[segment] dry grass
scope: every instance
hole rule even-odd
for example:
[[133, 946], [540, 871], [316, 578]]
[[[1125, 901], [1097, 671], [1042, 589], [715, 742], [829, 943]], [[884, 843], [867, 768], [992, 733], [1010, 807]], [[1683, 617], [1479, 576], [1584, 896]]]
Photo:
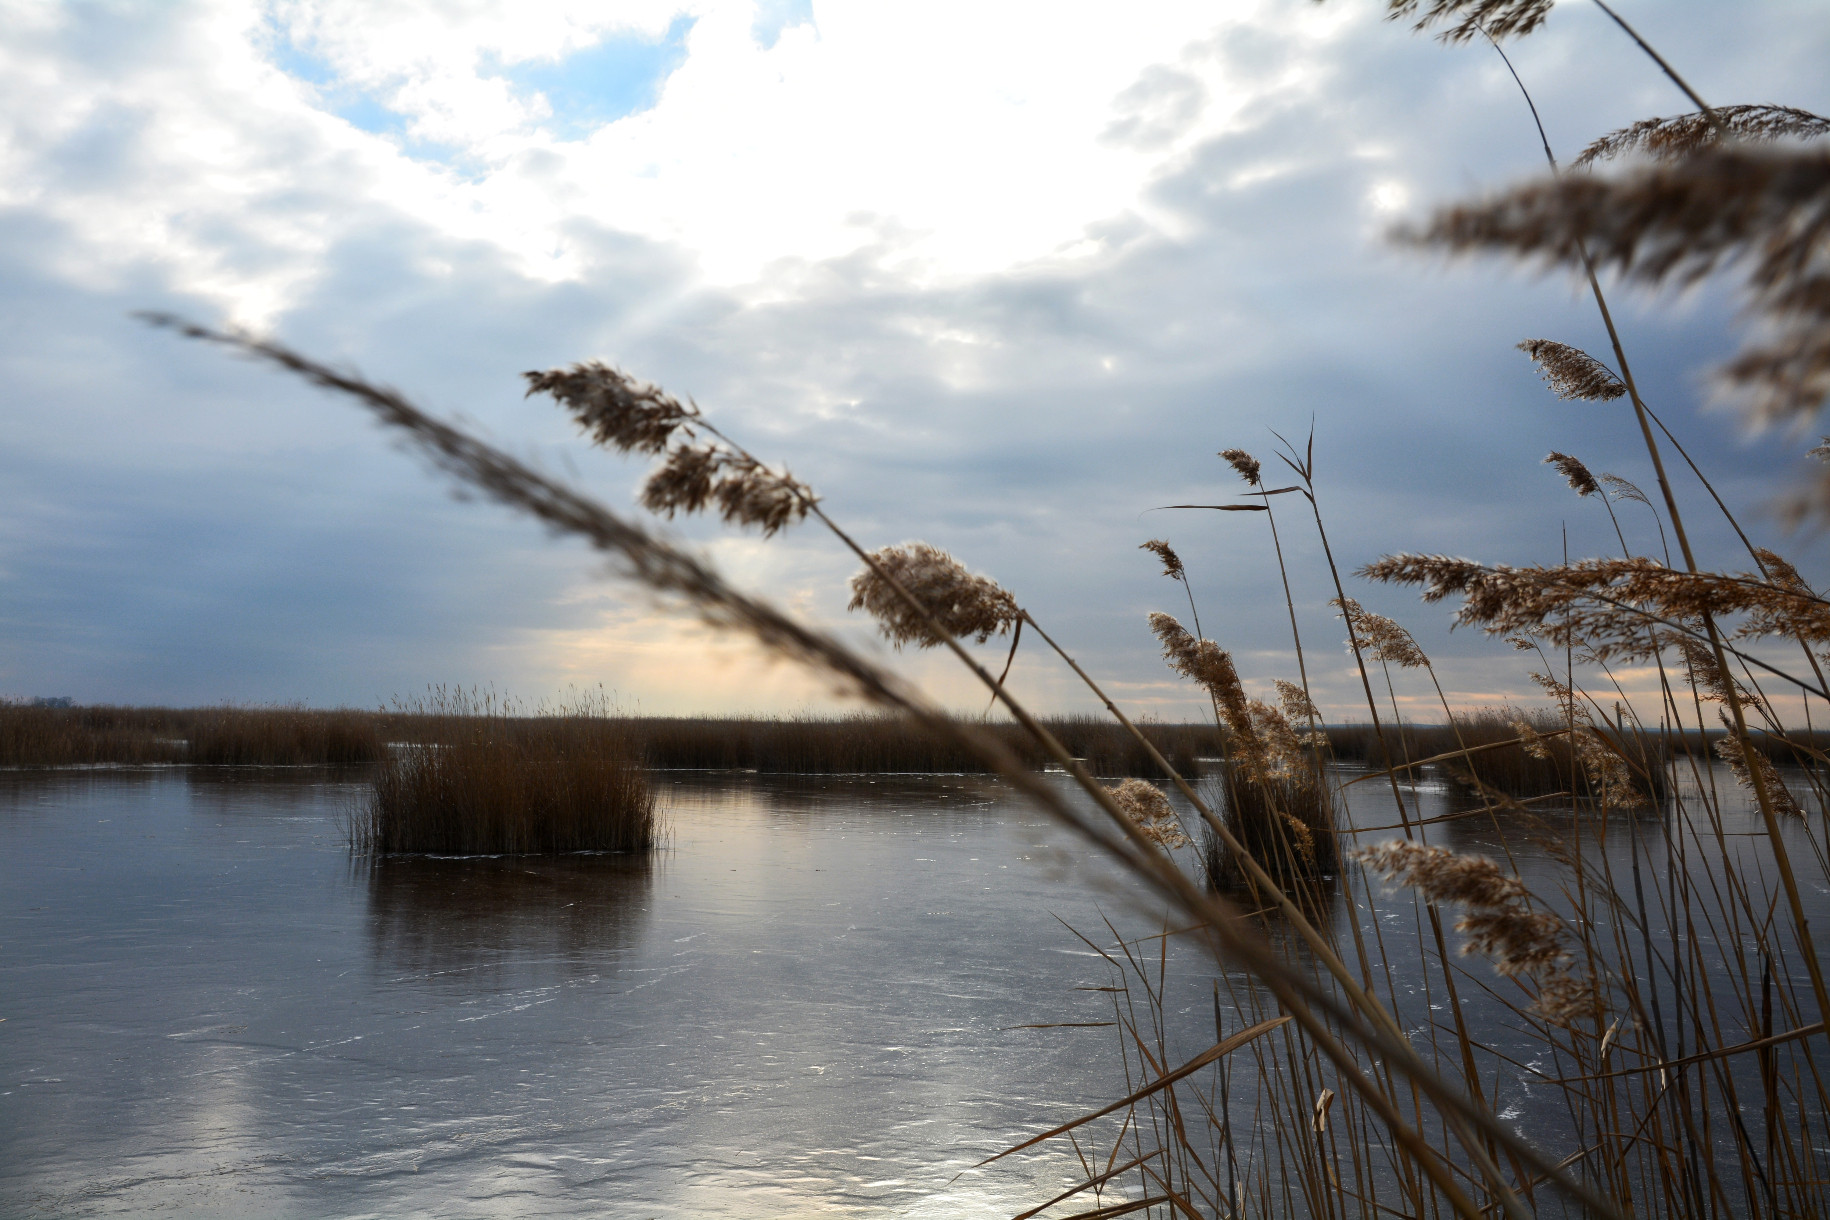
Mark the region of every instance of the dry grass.
[[460, 696], [413, 713], [424, 733], [421, 741], [396, 750], [376, 772], [371, 796], [351, 828], [352, 845], [361, 853], [462, 855], [648, 851], [656, 841], [655, 801], [644, 770], [619, 722], [592, 716], [513, 717], [492, 704], [474, 705]]
[[0, 766], [27, 767], [115, 764], [289, 765], [373, 763], [386, 754], [380, 721], [372, 714], [344, 710], [318, 711], [296, 708], [215, 707], [198, 709], [95, 707], [55, 708], [0, 706]]
[[[664, 769], [706, 768], [806, 774], [845, 773], [985, 773], [990, 769], [984, 759], [953, 740], [901, 719], [863, 715], [836, 718], [796, 717], [762, 719], [646, 718], [629, 721], [629, 734], [649, 766]], [[1047, 727], [1096, 776], [1150, 776], [1161, 774], [1142, 746], [1119, 726], [1089, 717], [1048, 718]], [[1147, 724], [1142, 731], [1185, 774], [1200, 774], [1199, 753], [1214, 748], [1211, 730], [1198, 725]], [[994, 724], [986, 727], [1031, 767], [1039, 769], [1053, 762], [1018, 725]]]

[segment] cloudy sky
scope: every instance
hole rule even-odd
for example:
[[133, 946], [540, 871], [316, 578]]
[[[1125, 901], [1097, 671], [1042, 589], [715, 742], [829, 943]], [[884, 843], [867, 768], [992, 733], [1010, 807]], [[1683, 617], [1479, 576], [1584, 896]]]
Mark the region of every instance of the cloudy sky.
[[[1528, 563], [1615, 546], [1602, 507], [1575, 498], [1540, 460], [1555, 447], [1652, 488], [1630, 418], [1612, 406], [1556, 403], [1512, 345], [1538, 335], [1605, 350], [1595, 311], [1566, 281], [1407, 254], [1384, 238], [1394, 223], [1537, 172], [1542, 154], [1515, 85], [1490, 47], [1445, 47], [1381, 19], [1378, 0], [1235, 0], [1087, 5], [826, 0], [0, 0], [0, 691], [102, 702], [378, 704], [436, 683], [485, 684], [531, 699], [600, 685], [630, 711], [774, 712], [831, 706], [824, 687], [603, 578], [601, 561], [494, 506], [461, 501], [342, 402], [130, 318], [149, 308], [250, 328], [383, 380], [628, 509], [642, 464], [587, 448], [549, 401], [521, 397], [520, 371], [602, 356], [699, 403], [729, 432], [819, 489], [830, 512], [871, 545], [924, 538], [998, 579], [1136, 711], [1177, 719], [1198, 709], [1161, 666], [1143, 616], [1187, 604], [1137, 544], [1166, 536], [1187, 561], [1206, 633], [1235, 651], [1249, 684], [1295, 674], [1288, 619], [1263, 515], [1149, 511], [1160, 504], [1228, 501], [1238, 485], [1215, 451], [1314, 437], [1321, 512], [1343, 570], [1401, 548]], [[1802, 464], [1797, 438], [1748, 436], [1709, 402], [1704, 374], [1735, 342], [1734, 298], [1710, 288], [1679, 300], [1622, 295], [1620, 314], [1641, 383], [1738, 509], [1753, 515]], [[1817, 0], [1620, 0], [1619, 6], [1709, 100], [1830, 107], [1830, 9]], [[1511, 48], [1560, 155], [1634, 119], [1688, 106], [1593, 5], [1565, 0], [1543, 31]], [[667, 527], [748, 586], [878, 649], [844, 607], [850, 560], [808, 526], [768, 541], [698, 521]], [[1349, 591], [1413, 627], [1463, 705], [1528, 696], [1527, 666], [1502, 644], [1447, 630], [1444, 611], [1348, 577]], [[1356, 708], [1314, 522], [1287, 496], [1279, 520], [1312, 678], [1331, 716]], [[1090, 706], [1058, 667], [1030, 652], [1018, 660], [1019, 689], [1050, 711]], [[956, 706], [978, 706], [969, 686], [931, 655], [894, 659]], [[1821, 578], [1829, 543], [1759, 531]], [[1705, 557], [1733, 564], [1732, 539], [1695, 507]], [[1622, 505], [1631, 544], [1657, 546], [1649, 513]]]

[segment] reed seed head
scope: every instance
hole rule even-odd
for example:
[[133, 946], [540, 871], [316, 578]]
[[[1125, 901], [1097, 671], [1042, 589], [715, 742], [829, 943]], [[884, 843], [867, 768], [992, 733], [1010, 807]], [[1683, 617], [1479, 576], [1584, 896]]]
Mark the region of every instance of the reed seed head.
[[1235, 448], [1221, 451], [1219, 455], [1230, 464], [1245, 482], [1254, 487], [1260, 486], [1262, 469], [1260, 462], [1245, 450]]
[[[1830, 191], [1830, 150], [1820, 146], [1759, 148], [1731, 145], [1705, 148], [1675, 160], [1652, 162], [1610, 178], [1574, 174], [1543, 179], [1486, 201], [1442, 211], [1425, 228], [1401, 234], [1404, 239], [1454, 252], [1502, 252], [1579, 272], [1612, 267], [1638, 283], [1687, 285], [1732, 263], [1743, 269], [1750, 308], [1764, 323], [1751, 343], [1719, 372], [1723, 383], [1744, 396], [1747, 413], [1753, 423], [1804, 422], [1830, 397]], [[1830, 506], [1830, 490], [1824, 491], [1819, 507]]]
[[1593, 978], [1578, 978], [1568, 973], [1547, 973], [1539, 979], [1535, 1008], [1551, 1024], [1572, 1029], [1583, 1023], [1596, 1021], [1605, 1016], [1606, 1008]]
[[[1589, 780], [1593, 795], [1603, 808], [1624, 809], [1642, 807], [1650, 803], [1633, 780], [1631, 766], [1600, 732], [1586, 702], [1571, 688], [1549, 674], [1534, 672], [1529, 676], [1556, 700], [1563, 717], [1571, 729], [1569, 739], [1571, 751]], [[1514, 728], [1522, 728], [1521, 738], [1527, 752], [1540, 759], [1549, 759], [1553, 756], [1544, 742], [1515, 719]]]
[[1215, 700], [1223, 718], [1233, 733], [1253, 737], [1249, 703], [1229, 653], [1210, 640], [1194, 638], [1173, 616], [1159, 612], [1149, 614], [1150, 629], [1158, 637], [1166, 661], [1175, 672], [1203, 686]]
[[1797, 594], [1810, 595], [1811, 590], [1792, 563], [1770, 549], [1756, 547], [1754, 553], [1770, 581]]
[[1192, 841], [1184, 831], [1166, 795], [1154, 785], [1140, 779], [1130, 778], [1106, 789], [1115, 802], [1145, 838], [1168, 850], [1186, 846]]
[[1487, 956], [1500, 976], [1530, 979], [1537, 987], [1536, 1010], [1547, 1020], [1566, 1027], [1581, 1016], [1593, 1016], [1601, 1011], [1600, 997], [1592, 981], [1575, 979], [1567, 970], [1570, 959], [1564, 922], [1554, 914], [1535, 910], [1525, 884], [1485, 857], [1463, 854], [1409, 840], [1395, 840], [1363, 848], [1352, 855], [1376, 873], [1415, 891], [1429, 903], [1467, 908], [1455, 927], [1467, 937], [1461, 953]]
[[672, 517], [677, 512], [698, 513], [711, 502], [716, 481], [724, 465], [725, 451], [713, 446], [687, 444], [671, 448], [664, 460], [646, 479], [640, 495], [641, 504], [648, 511]]
[[1818, 644], [1830, 642], [1830, 601], [1756, 573], [1729, 574], [1679, 571], [1647, 558], [1585, 560], [1565, 565], [1518, 567], [1482, 564], [1449, 556], [1400, 555], [1385, 557], [1360, 569], [1359, 575], [1382, 582], [1421, 585], [1426, 603], [1459, 594], [1464, 602], [1453, 618], [1456, 625], [1477, 626], [1490, 634], [1542, 636], [1556, 645], [1588, 649], [1599, 661], [1616, 657], [1651, 659], [1662, 646], [1662, 638], [1646, 630], [1647, 615], [1678, 623], [1700, 621], [1706, 614], [1721, 619], [1745, 615], [1734, 637], [1748, 639], [1783, 636]]
[[1784, 783], [1776, 767], [1763, 752], [1746, 750], [1725, 712], [1720, 717], [1726, 733], [1714, 743], [1713, 749], [1735, 776], [1738, 782], [1752, 794], [1755, 789], [1750, 767], [1758, 769], [1762, 783], [1775, 812], [1800, 819], [1805, 818], [1805, 812]]
[[1316, 845], [1314, 831], [1300, 819], [1287, 812], [1279, 810], [1280, 816], [1290, 835], [1295, 854], [1306, 867], [1313, 868], [1316, 863]]
[[1788, 138], [1809, 139], [1830, 134], [1830, 119], [1793, 107], [1759, 104], [1718, 107], [1707, 114], [1699, 112], [1643, 120], [1597, 139], [1574, 160], [1573, 167], [1585, 167], [1596, 162], [1635, 153], [1659, 159], [1674, 159], [1687, 156], [1722, 141], [1767, 142]]
[[1626, 386], [1606, 365], [1579, 349], [1550, 340], [1529, 338], [1516, 346], [1530, 356], [1557, 397], [1562, 400], [1608, 401], [1626, 393]]
[[1301, 686], [1277, 678], [1274, 682], [1285, 715], [1292, 721], [1301, 720], [1313, 723], [1321, 719], [1307, 692]]
[[818, 499], [809, 488], [785, 472], [773, 471], [747, 456], [714, 444], [683, 444], [674, 446], [645, 482], [640, 501], [646, 509], [672, 517], [677, 512], [696, 513], [715, 501], [726, 523], [760, 526], [766, 537], [803, 518]]
[[1637, 486], [1624, 478], [1608, 473], [1603, 473], [1598, 476], [1601, 483], [1605, 485], [1614, 501], [1636, 501], [1649, 507], [1653, 507], [1645, 493]]
[[1553, 5], [1553, 0], [1388, 0], [1388, 20], [1414, 20], [1413, 29], [1419, 31], [1446, 26], [1438, 36], [1444, 43], [1464, 43], [1484, 34], [1496, 40], [1530, 34], [1543, 23]]
[[1568, 454], [1552, 451], [1544, 460], [1544, 464], [1554, 465], [1566, 479], [1570, 487], [1581, 497], [1587, 497], [1599, 493], [1601, 489], [1595, 477], [1580, 460]]
[[1391, 618], [1368, 611], [1353, 598], [1337, 598], [1329, 600], [1351, 625], [1355, 634], [1346, 642], [1351, 652], [1356, 640], [1361, 649], [1374, 660], [1407, 668], [1428, 667], [1430, 663], [1409, 632]]
[[1148, 550], [1159, 558], [1164, 568], [1164, 575], [1177, 581], [1185, 580], [1185, 571], [1182, 561], [1166, 540], [1151, 540], [1139, 545], [1141, 549]]
[[920, 648], [934, 647], [944, 642], [925, 616], [889, 583], [898, 584], [954, 637], [984, 643], [994, 635], [1006, 633], [1019, 622], [1022, 612], [1013, 595], [989, 578], [973, 574], [948, 553], [921, 541], [879, 549], [869, 555], [874, 564], [850, 578], [852, 597], [847, 609], [867, 611], [878, 623], [880, 631], [898, 648], [911, 642]]
[[817, 500], [811, 489], [784, 471], [775, 471], [746, 456], [734, 454], [726, 458], [725, 468], [714, 489], [721, 516], [727, 523], [759, 526], [766, 537], [787, 526], [802, 519]]
[[1473, 855], [1460, 855], [1448, 849], [1406, 840], [1391, 840], [1364, 848], [1354, 853], [1355, 858], [1392, 881], [1418, 891], [1428, 902], [1482, 908], [1505, 908], [1529, 896], [1521, 879], [1503, 872], [1493, 860]]
[[[1730, 680], [1717, 663], [1714, 651], [1707, 643], [1683, 635], [1675, 641], [1686, 667], [1689, 682], [1695, 688], [1697, 696], [1704, 701], [1726, 703], [1729, 697]], [[1733, 683], [1734, 697], [1743, 707], [1764, 708], [1763, 700], [1736, 679]]]
[[701, 417], [696, 406], [685, 405], [658, 387], [639, 381], [615, 367], [593, 360], [566, 368], [525, 372], [529, 395], [539, 392], [550, 394], [569, 412], [594, 443], [621, 452], [657, 453], [664, 449], [676, 430]]

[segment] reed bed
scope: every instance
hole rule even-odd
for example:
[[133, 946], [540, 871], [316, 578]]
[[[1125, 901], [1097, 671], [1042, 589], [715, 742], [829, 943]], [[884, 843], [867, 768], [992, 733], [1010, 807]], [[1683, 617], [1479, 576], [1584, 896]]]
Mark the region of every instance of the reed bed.
[[182, 761], [186, 747], [176, 714], [163, 709], [73, 708], [0, 705], [0, 766], [21, 767], [172, 763]]
[[362, 854], [508, 855], [583, 852], [646, 852], [656, 844], [656, 804], [645, 771], [618, 724], [589, 717], [515, 718], [492, 709], [419, 716], [436, 724], [434, 739], [396, 749], [377, 771], [370, 796], [351, 826], [352, 846]]
[[[407, 746], [463, 740], [466, 716], [402, 707], [379, 711], [238, 708], [181, 709], [106, 707], [50, 708], [0, 706], [0, 767], [117, 764], [281, 765], [376, 763], [387, 757], [389, 743]], [[534, 725], [547, 720], [575, 723], [572, 731], [604, 734], [629, 743], [648, 766], [664, 769], [736, 769], [795, 774], [986, 772], [985, 762], [956, 744], [896, 718], [876, 716], [745, 718], [628, 718], [601, 710], [555, 709], [510, 717]], [[1050, 718], [1051, 727], [1096, 774], [1114, 776], [1155, 774], [1155, 765], [1144, 747], [1121, 728], [1090, 717]], [[1189, 775], [1201, 773], [1200, 752], [1215, 749], [1211, 731], [1199, 725], [1149, 724], [1143, 729], [1155, 747]], [[991, 726], [1035, 768], [1051, 764], [1018, 725]]]
[[[1830, 799], [1811, 722], [1829, 708], [1830, 601], [1785, 558], [1752, 540], [1638, 386], [1601, 282], [1604, 275], [1650, 287], [1727, 270], [1739, 276], [1759, 327], [1722, 375], [1756, 422], [1810, 422], [1830, 397], [1829, 119], [1770, 104], [1713, 108], [1608, 5], [1599, 5], [1694, 108], [1602, 135], [1566, 175], [1540, 127], [1549, 174], [1496, 197], [1444, 210], [1402, 239], [1450, 253], [1498, 253], [1572, 271], [1594, 300], [1612, 364], [1551, 338], [1519, 343], [1555, 395], [1628, 416], [1646, 446], [1648, 492], [1559, 451], [1546, 460], [1613, 527], [1620, 554], [1528, 567], [1393, 553], [1353, 574], [1455, 604], [1455, 622], [1507, 641], [1554, 707], [1539, 717], [1456, 715], [1429, 659], [1401, 625], [1350, 598], [1326, 530], [1313, 443], [1280, 445], [1278, 488], [1244, 449], [1220, 452], [1245, 489], [1219, 508], [1269, 529], [1290, 613], [1294, 673], [1250, 691], [1223, 646], [1203, 635], [1188, 565], [1163, 538], [1145, 542], [1188, 609], [1149, 617], [1166, 662], [1209, 705], [1220, 771], [1203, 794], [1013, 592], [924, 541], [867, 549], [833, 518], [811, 488], [743, 448], [698, 406], [598, 361], [528, 375], [598, 446], [655, 459], [642, 506], [663, 516], [709, 511], [768, 536], [811, 521], [858, 559], [851, 600], [895, 644], [953, 655], [1028, 738], [948, 713], [883, 666], [730, 583], [647, 529], [382, 388], [269, 341], [157, 317], [190, 337], [231, 346], [352, 399], [462, 485], [592, 544], [635, 580], [721, 629], [742, 633], [969, 755], [1129, 874], [1134, 905], [1163, 914], [1152, 937], [1100, 939], [1127, 1074], [1108, 1106], [1022, 1137], [980, 1166], [1059, 1140], [1080, 1168], [1026, 1216], [1415, 1217], [1830, 1217], [1830, 988], [1817, 938], [1830, 881]], [[1324, 761], [1353, 745], [1319, 725], [1279, 530], [1314, 527], [1367, 719], [1352, 780]], [[1006, 683], [1026, 637], [1081, 680], [1158, 772], [1108, 785]], [[1390, 12], [1459, 42], [1529, 36], [1551, 13], [1549, 0], [1391, 0]], [[1719, 516], [1747, 553], [1700, 560], [1671, 474], [1679, 459], [1702, 490], [1690, 508]], [[1427, 758], [1466, 786], [1476, 807], [1427, 821], [1405, 782]], [[1369, 840], [1336, 820], [1372, 785], [1396, 820]], [[1206, 885], [1190, 823], [1237, 873], [1250, 901]], [[1439, 704], [1446, 741], [1397, 717], [1401, 686]], [[1830, 516], [1830, 470], [1790, 500], [1795, 518]], [[1659, 673], [1657, 698], [1628, 706], [1618, 679], [1623, 664]], [[1630, 546], [1615, 505], [1651, 514], [1659, 547]], [[1478, 817], [1494, 829], [1493, 858], [1471, 850], [1458, 829]], [[1073, 779], [1075, 799], [1035, 777], [1032, 750]], [[1806, 702], [1805, 730], [1789, 728], [1767, 686]], [[1192, 999], [1211, 1004], [1212, 1026], [1184, 1044]], [[1528, 883], [1519, 858], [1530, 843], [1550, 870]], [[1296, 826], [1334, 850], [1303, 859]], [[1288, 786], [1319, 792], [1305, 821]], [[1561, 802], [1510, 793], [1567, 785]]]
[[[1566, 796], [1570, 801], [1593, 803], [1597, 797], [1581, 763], [1567, 739], [1569, 727], [1552, 708], [1485, 708], [1455, 715], [1443, 725], [1397, 724], [1383, 731], [1396, 765], [1403, 765], [1413, 777], [1440, 776], [1465, 791], [1491, 790], [1518, 800]], [[1622, 735], [1631, 753], [1634, 779], [1651, 799], [1662, 802], [1671, 792], [1673, 758], [1687, 750], [1708, 758], [1710, 736], [1640, 729]], [[1336, 726], [1327, 730], [1333, 759], [1383, 767], [1378, 733], [1369, 726]], [[1793, 745], [1763, 741], [1756, 748], [1794, 762], [1803, 757]]]
[[[983, 759], [953, 741], [896, 718], [862, 715], [832, 718], [794, 717], [760, 719], [642, 718], [627, 721], [628, 730], [649, 766], [661, 769], [740, 769], [793, 774], [987, 772]], [[1104, 776], [1151, 775], [1157, 769], [1143, 746], [1117, 726], [1089, 717], [1049, 718], [1050, 729], [1093, 773]], [[1155, 747], [1189, 774], [1200, 774], [1200, 751], [1214, 749], [1211, 730], [1199, 725], [1149, 724], [1142, 729]], [[1051, 762], [1018, 724], [997, 724], [988, 727], [1030, 766], [1040, 768]]]
[[387, 753], [381, 725], [375, 717], [352, 711], [209, 709], [190, 717], [184, 761], [198, 765], [356, 765], [380, 762]]
[[0, 706], [0, 766], [29, 767], [115, 764], [288, 765], [373, 763], [385, 756], [383, 723], [373, 715], [345, 710], [319, 711], [293, 707], [270, 708], [222, 707], [189, 709], [100, 706], [67, 708]]

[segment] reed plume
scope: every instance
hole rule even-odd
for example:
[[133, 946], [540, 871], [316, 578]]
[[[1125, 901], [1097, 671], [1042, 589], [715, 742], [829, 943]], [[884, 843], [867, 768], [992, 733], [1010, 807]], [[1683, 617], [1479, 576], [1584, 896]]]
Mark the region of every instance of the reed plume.
[[1154, 539], [1140, 544], [1140, 548], [1151, 552], [1162, 562], [1165, 576], [1178, 581], [1185, 580], [1186, 574], [1182, 561], [1166, 540]]
[[1582, 465], [1582, 459], [1573, 457], [1566, 453], [1559, 453], [1553, 449], [1544, 461], [1545, 466], [1554, 466], [1569, 484], [1570, 490], [1583, 497], [1595, 495], [1601, 491], [1601, 485], [1595, 481], [1595, 476], [1589, 473], [1589, 467]]
[[684, 404], [658, 387], [639, 380], [614, 367], [597, 361], [574, 364], [569, 368], [527, 372], [528, 394], [547, 393], [561, 403], [596, 444], [622, 452], [635, 452], [653, 455], [662, 451], [677, 430], [702, 418], [696, 405]]
[[1416, 891], [1426, 902], [1467, 908], [1455, 927], [1467, 936], [1461, 953], [1487, 956], [1500, 976], [1532, 980], [1538, 990], [1536, 1009], [1547, 1021], [1565, 1026], [1600, 1013], [1600, 998], [1592, 981], [1580, 980], [1569, 972], [1571, 954], [1563, 921], [1552, 913], [1534, 910], [1526, 885], [1485, 857], [1463, 854], [1409, 840], [1392, 840], [1355, 851], [1353, 857], [1385, 878]]
[[1187, 846], [1191, 843], [1166, 795], [1154, 785], [1138, 778], [1130, 778], [1107, 788], [1114, 801], [1131, 820], [1146, 839], [1168, 850]]
[[1228, 462], [1232, 467], [1248, 485], [1255, 487], [1261, 486], [1262, 467], [1260, 462], [1248, 452], [1235, 448], [1222, 451], [1218, 455]]
[[1555, 0], [1426, 0], [1388, 0], [1388, 20], [1413, 20], [1413, 30], [1422, 31], [1446, 25], [1438, 37], [1447, 43], [1462, 43], [1484, 35], [1495, 40], [1529, 34], [1543, 24]]
[[1805, 813], [1781, 778], [1775, 766], [1764, 753], [1746, 748], [1741, 738], [1734, 732], [1732, 724], [1724, 714], [1721, 721], [1728, 732], [1713, 743], [1713, 750], [1729, 768], [1741, 786], [1751, 793], [1756, 790], [1750, 768], [1758, 769], [1768, 799], [1776, 812], [1803, 820]]
[[1673, 640], [1685, 665], [1688, 680], [1698, 698], [1704, 701], [1726, 703], [1732, 690], [1733, 697], [1745, 707], [1756, 709], [1764, 708], [1764, 701], [1742, 683], [1725, 674], [1717, 663], [1714, 651], [1705, 642], [1686, 636], [1681, 636]]
[[1360, 574], [1371, 580], [1422, 586], [1424, 601], [1435, 602], [1459, 594], [1464, 601], [1453, 617], [1457, 625], [1476, 626], [1491, 634], [1540, 636], [1558, 645], [1588, 649], [1599, 660], [1618, 656], [1645, 659], [1657, 654], [1661, 640], [1645, 630], [1648, 618], [1675, 625], [1742, 614], [1747, 617], [1733, 636], [1743, 639], [1783, 636], [1814, 643], [1830, 642], [1830, 603], [1810, 592], [1751, 573], [1728, 574], [1680, 571], [1648, 558], [1594, 559], [1553, 566], [1486, 565], [1446, 556], [1398, 554], [1362, 567]]
[[[1573, 689], [1548, 674], [1535, 672], [1529, 677], [1555, 699], [1569, 732], [1569, 748], [1589, 780], [1594, 799], [1604, 808], [1629, 809], [1649, 805], [1648, 799], [1635, 782], [1630, 764], [1600, 731], [1589, 708]], [[1555, 751], [1523, 718], [1515, 717], [1514, 726], [1527, 753], [1543, 761], [1555, 762]]]
[[1636, 501], [1649, 507], [1653, 507], [1651, 502], [1643, 491], [1636, 485], [1622, 477], [1604, 472], [1597, 477], [1606, 487], [1615, 501]]
[[883, 547], [869, 556], [878, 567], [864, 569], [852, 577], [849, 610], [864, 610], [877, 621], [881, 633], [899, 648], [912, 642], [919, 648], [935, 647], [944, 642], [921, 615], [879, 573], [879, 568], [922, 604], [953, 636], [982, 643], [1017, 626], [1023, 614], [1013, 595], [989, 578], [973, 574], [948, 553], [921, 541], [898, 546]]
[[1248, 700], [1229, 653], [1212, 641], [1193, 637], [1172, 615], [1152, 611], [1148, 620], [1152, 631], [1158, 638], [1166, 661], [1175, 672], [1203, 687], [1214, 700], [1226, 726], [1248, 743], [1255, 743]]
[[671, 518], [677, 513], [697, 513], [716, 503], [723, 520], [730, 524], [759, 526], [766, 537], [804, 518], [818, 499], [810, 488], [785, 471], [772, 470], [750, 455], [728, 444], [700, 441], [700, 432], [718, 435], [695, 404], [684, 404], [658, 387], [640, 381], [605, 363], [593, 361], [553, 370], [525, 373], [529, 394], [547, 393], [564, 406], [594, 443], [616, 451], [665, 455], [645, 480], [639, 499], [645, 509]]
[[1626, 391], [1625, 385], [1605, 364], [1577, 348], [1547, 339], [1527, 339], [1516, 346], [1529, 355], [1557, 397], [1562, 400], [1608, 401], [1622, 396]]
[[1368, 656], [1383, 663], [1395, 664], [1403, 668], [1429, 667], [1428, 659], [1409, 632], [1391, 618], [1368, 611], [1354, 598], [1335, 598], [1330, 601], [1352, 625], [1354, 636], [1346, 642], [1351, 651], [1356, 639]]
[[1274, 686], [1278, 693], [1279, 701], [1286, 716], [1293, 721], [1299, 720], [1314, 723], [1320, 721], [1320, 715], [1307, 692], [1297, 685], [1282, 679], [1274, 679]]
[[1674, 159], [1687, 156], [1722, 141], [1770, 142], [1787, 138], [1810, 139], [1830, 134], [1830, 119], [1799, 108], [1767, 104], [1717, 106], [1708, 111], [1645, 119], [1598, 138], [1571, 162], [1576, 169], [1631, 153], [1659, 159]]
[[1708, 147], [1677, 160], [1655, 162], [1611, 178], [1574, 175], [1533, 182], [1483, 202], [1442, 210], [1424, 228], [1400, 233], [1402, 239], [1455, 252], [1507, 252], [1548, 265], [1614, 267], [1630, 279], [1652, 286], [1670, 280], [1687, 285], [1727, 265], [1743, 266], [1749, 306], [1764, 321], [1763, 341], [1751, 342], [1721, 371], [1724, 382], [1746, 394], [1748, 415], [1755, 423], [1801, 422], [1824, 403], [1830, 384], [1830, 150]]

